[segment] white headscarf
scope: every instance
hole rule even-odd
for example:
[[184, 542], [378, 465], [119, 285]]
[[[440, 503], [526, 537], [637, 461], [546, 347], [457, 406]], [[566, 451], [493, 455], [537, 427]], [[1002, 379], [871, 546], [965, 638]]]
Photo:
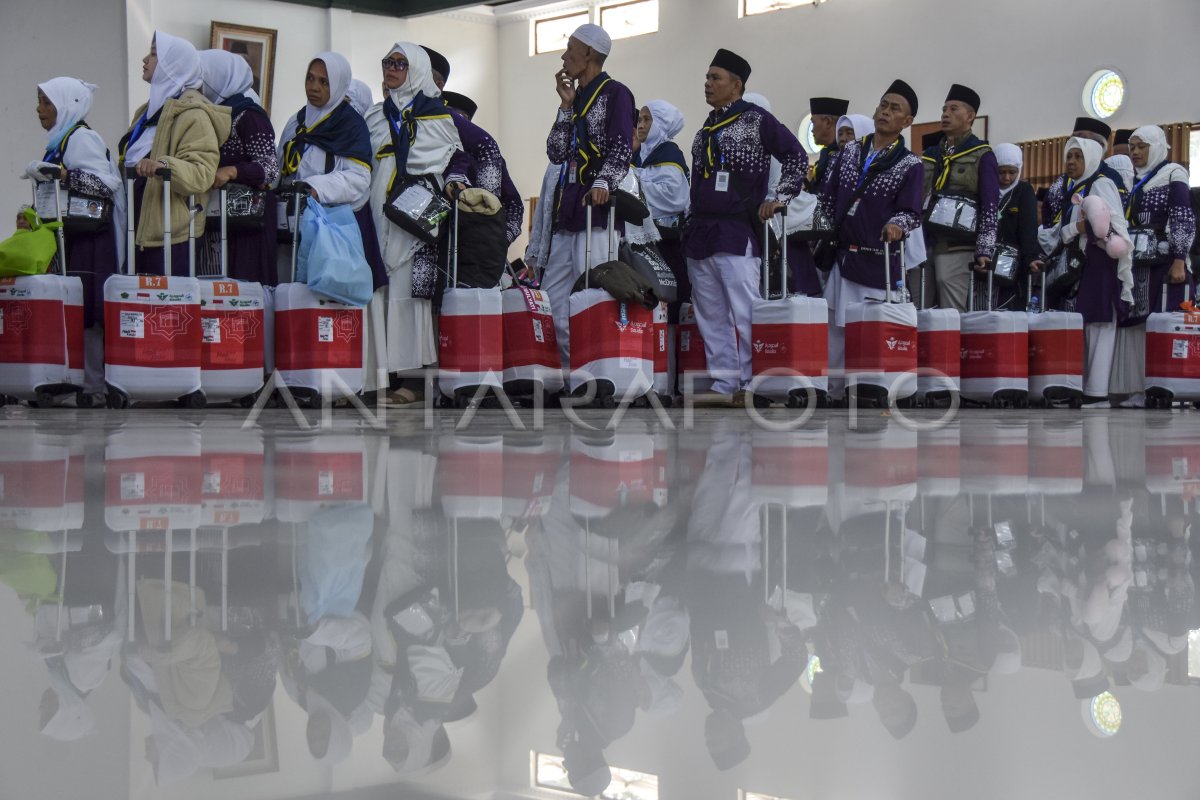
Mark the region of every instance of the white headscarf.
[[96, 86], [76, 78], [68, 77], [57, 77], [37, 85], [55, 107], [57, 112], [56, 124], [49, 130], [47, 137], [47, 149], [52, 150], [57, 147], [63, 138], [77, 123], [85, 120], [92, 107], [94, 93]]
[[1069, 152], [1074, 149], [1080, 150], [1084, 158], [1084, 173], [1080, 178], [1076, 179], [1076, 183], [1087, 180], [1095, 174], [1102, 164], [1104, 153], [1104, 147], [1097, 142], [1089, 138], [1079, 137], [1071, 137], [1067, 142], [1064, 148], [1064, 159]]
[[199, 52], [198, 56], [201, 65], [202, 81], [201, 91], [207, 99], [214, 103], [220, 103], [229, 98], [246, 93], [253, 85], [253, 72], [244, 57], [224, 50], [212, 49]]
[[327, 71], [330, 92], [329, 99], [322, 107], [316, 107], [306, 102], [305, 119], [306, 126], [310, 128], [316, 123], [335, 110], [346, 98], [350, 88], [352, 77], [352, 72], [350, 64], [346, 58], [339, 53], [329, 52], [322, 52], [315, 55], [309, 62], [322, 61]]
[[199, 88], [202, 84], [201, 62], [198, 53], [193, 45], [185, 40], [156, 30], [153, 41], [157, 57], [157, 65], [150, 81], [150, 97], [146, 112], [147, 118], [153, 117], [163, 106], [168, 99], [177, 98], [184, 90]]
[[1018, 169], [1018, 178], [1006, 188], [1001, 189], [1001, 197], [1005, 197], [1014, 190], [1020, 178], [1020, 172], [1023, 167], [1023, 153], [1017, 145], [1009, 143], [1003, 143], [993, 146], [993, 151], [997, 160], [998, 167], [1014, 167]]
[[1131, 139], [1135, 137], [1149, 145], [1149, 152], [1146, 166], [1135, 171], [1138, 179], [1149, 173], [1167, 160], [1170, 148], [1164, 131], [1158, 126], [1149, 125], [1137, 128], [1131, 135]]
[[874, 123], [872, 119], [863, 115], [854, 114], [850, 115], [845, 115], [839, 118], [835, 130], [835, 134], [845, 127], [851, 127], [854, 131], [855, 140], [860, 140], [864, 137], [874, 132]]
[[646, 105], [653, 119], [652, 125], [645, 141], [641, 147], [641, 153], [645, 156], [652, 154], [657, 147], [663, 143], [671, 140], [682, 131], [685, 123], [682, 113], [673, 105], [664, 100], [651, 100]]
[[1135, 170], [1132, 161], [1128, 156], [1119, 154], [1107, 158], [1104, 163], [1116, 172], [1121, 177], [1125, 190], [1131, 190], [1134, 185], [1134, 180]]
[[433, 81], [432, 70], [428, 55], [422, 46], [409, 42], [397, 42], [391, 48], [389, 55], [399, 54], [407, 59], [409, 66], [405, 82], [398, 88], [389, 90], [389, 95], [398, 109], [403, 110], [416, 96], [419, 91], [429, 97], [439, 97], [441, 92]]
[[369, 85], [359, 79], [356, 78], [351, 80], [351, 86], [348, 94], [351, 104], [360, 114], [365, 116], [368, 109], [374, 104], [373, 93]]
[[[179, 97], [184, 90], [200, 88], [203, 84], [199, 56], [195, 48], [188, 42], [180, 38], [156, 30], [153, 39], [153, 45], [156, 51], [157, 63], [150, 82], [150, 95], [144, 116], [146, 120], [152, 119], [163, 107], [168, 100]], [[126, 163], [133, 164], [147, 156], [152, 148], [157, 125], [145, 125], [137, 140], [129, 143], [125, 156]]]
[[769, 112], [772, 112], [772, 108], [770, 103], [765, 96], [756, 92], [746, 92], [742, 98], [744, 101], [758, 106]]

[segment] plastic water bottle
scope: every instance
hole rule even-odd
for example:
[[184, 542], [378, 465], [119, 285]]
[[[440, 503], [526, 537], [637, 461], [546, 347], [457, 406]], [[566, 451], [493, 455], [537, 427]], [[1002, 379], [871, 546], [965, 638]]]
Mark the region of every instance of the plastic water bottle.
[[1030, 299], [1027, 305], [1026, 311], [1030, 313], [1037, 313], [1041, 311], [1040, 302], [1040, 298], [1036, 295], [1031, 295]]
[[906, 287], [904, 279], [901, 279], [896, 282], [895, 293], [898, 302], [903, 303], [907, 303], [911, 302], [911, 297]]

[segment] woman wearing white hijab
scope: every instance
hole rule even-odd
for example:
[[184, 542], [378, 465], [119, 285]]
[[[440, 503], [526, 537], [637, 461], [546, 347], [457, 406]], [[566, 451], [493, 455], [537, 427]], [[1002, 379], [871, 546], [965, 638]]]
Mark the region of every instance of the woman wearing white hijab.
[[[1102, 145], [1088, 138], [1071, 137], [1064, 149], [1067, 179], [1063, 217], [1058, 229], [1060, 240], [1064, 247], [1077, 247], [1085, 254], [1077, 295], [1069, 304], [1082, 315], [1085, 326], [1085, 345], [1084, 388], [1085, 402], [1094, 407], [1108, 407], [1109, 384], [1113, 366], [1118, 321], [1126, 317], [1132, 304], [1132, 261], [1128, 254], [1117, 260], [1107, 253], [1104, 243], [1114, 235], [1129, 242], [1123, 206], [1117, 185], [1100, 171], [1104, 150]], [[1102, 201], [1110, 217], [1110, 230], [1094, 231], [1082, 213], [1082, 204], [1075, 199], [1094, 196]]]
[[[137, 169], [132, 213], [135, 219], [136, 265], [126, 265], [132, 271], [161, 275], [164, 261], [162, 200], [163, 182], [154, 174], [163, 167], [171, 169], [171, 235], [173, 272], [177, 275], [188, 275], [189, 196], [194, 196], [200, 205], [207, 205], [208, 192], [215, 179], [221, 147], [232, 129], [229, 108], [213, 105], [198, 91], [202, 84], [200, 59], [193, 45], [181, 39], [156, 30], [149, 53], [143, 60], [143, 80], [151, 84], [149, 102], [136, 111], [130, 128], [119, 145], [120, 165]], [[205, 216], [199, 215], [196, 220], [196, 236], [203, 235]]]
[[370, 86], [360, 79], [355, 78], [351, 80], [350, 90], [348, 94], [352, 107], [361, 115], [365, 117], [368, 111], [374, 103], [373, 94]]
[[871, 118], [864, 115], [854, 114], [840, 117], [837, 123], [837, 135], [839, 147], [843, 146], [850, 141], [860, 140], [874, 132], [874, 124]]
[[690, 205], [690, 175], [683, 152], [673, 140], [684, 128], [684, 117], [677, 108], [664, 100], [652, 100], [640, 110], [633, 143], [633, 168], [655, 223], [663, 238], [656, 245], [674, 274], [679, 288], [678, 302], [669, 305], [669, 323], [677, 324], [680, 304], [690, 301], [690, 284], [688, 280], [686, 263], [680, 243], [683, 219]]
[[[1023, 153], [1016, 144], [1003, 143], [993, 146], [999, 169], [1000, 196], [998, 210], [998, 242], [1017, 250], [1020, 268], [1015, 276], [1016, 284], [1011, 288], [995, 288], [994, 308], [1020, 311], [1019, 298], [1024, 297], [1027, 272], [1039, 272], [1043, 266], [1037, 237], [1038, 219], [1038, 205], [1035, 191], [1028, 182], [1021, 180]], [[1040, 286], [1034, 286], [1034, 294], [1040, 295]]]
[[[421, 46], [407, 42], [396, 42], [382, 61], [387, 98], [369, 110], [367, 120], [376, 161], [370, 188], [370, 204], [383, 257], [389, 277], [386, 294], [378, 291], [368, 309], [369, 365], [384, 369], [402, 384], [386, 398], [390, 404], [403, 405], [421, 400], [424, 381], [417, 371], [438, 361], [432, 304], [437, 290], [439, 265], [438, 246], [426, 244], [387, 219], [383, 210], [399, 175], [432, 176], [440, 186], [465, 182], [465, 170], [452, 162], [462, 150], [457, 129], [434, 83], [428, 54]], [[388, 390], [388, 386], [372, 386], [377, 369], [367, 369], [368, 389]]]
[[84, 289], [85, 324], [85, 393], [94, 396], [103, 393], [103, 285], [107, 277], [118, 271], [124, 253], [126, 220], [124, 191], [116, 164], [100, 135], [88, 126], [86, 118], [92, 108], [95, 86], [73, 77], [57, 77], [38, 85], [38, 118], [49, 136], [43, 157], [29, 165], [25, 176], [39, 182], [48, 181], [42, 171], [45, 167], [57, 167], [62, 186], [70, 192], [102, 199], [112, 205], [112, 221], [106, 229], [92, 233], [67, 231], [65, 241], [68, 263], [65, 269], [81, 278]]
[[[275, 148], [275, 133], [268, 114], [258, 102], [251, 89], [254, 77], [244, 57], [222, 50], [206, 50], [199, 53], [203, 79], [202, 92], [209, 101], [229, 108], [232, 120], [232, 132], [221, 148], [220, 160], [212, 190], [232, 190], [237, 186], [266, 190], [278, 180], [279, 164]], [[231, 278], [274, 286], [278, 279], [276, 268], [276, 206], [274, 194], [267, 192], [264, 206], [263, 225], [256, 229], [233, 230], [228, 233], [228, 274]], [[199, 268], [206, 275], [218, 275], [220, 252], [220, 230], [209, 230], [200, 249]]]
[[1149, 314], [1162, 311], [1162, 289], [1167, 286], [1167, 310], [1178, 309], [1192, 285], [1189, 254], [1195, 236], [1196, 222], [1190, 199], [1188, 169], [1168, 161], [1169, 147], [1165, 133], [1158, 126], [1144, 126], [1135, 130], [1130, 139], [1130, 156], [1135, 172], [1131, 190], [1126, 201], [1125, 218], [1131, 228], [1150, 229], [1168, 241], [1169, 251], [1158, 261], [1146, 264], [1139, 263], [1134, 272], [1134, 307], [1128, 320], [1123, 324], [1118, 337], [1118, 364], [1110, 391], [1113, 395], [1129, 395], [1122, 406], [1140, 407], [1144, 405], [1145, 341], [1145, 322]]

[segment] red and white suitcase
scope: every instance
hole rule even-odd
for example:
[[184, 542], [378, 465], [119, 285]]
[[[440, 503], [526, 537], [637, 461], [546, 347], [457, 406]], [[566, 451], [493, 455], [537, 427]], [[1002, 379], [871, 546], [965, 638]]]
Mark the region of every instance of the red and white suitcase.
[[[1081, 406], [1083, 397], [1084, 327], [1082, 315], [1075, 312], [1045, 311], [1045, 274], [1043, 271], [1041, 299], [1038, 305], [1040, 310], [1026, 313], [1029, 333], [1029, 397], [1031, 402], [1042, 402], [1048, 405], [1064, 403], [1076, 409]], [[1032, 276], [1028, 285], [1032, 289]]]
[[789, 272], [786, 241], [781, 249], [781, 299], [770, 300], [770, 221], [764, 223], [762, 267], [762, 298], [755, 298], [752, 308], [752, 341], [753, 401], [757, 407], [765, 407], [772, 401], [782, 402], [791, 407], [802, 407], [811, 402], [820, 407], [826, 406], [828, 386], [828, 305], [824, 299], [788, 294], [787, 276]]
[[822, 427], [782, 432], [754, 430], [752, 434], [752, 458], [751, 493], [756, 502], [764, 504], [780, 504], [789, 508], [803, 508], [823, 506], [827, 503], [830, 479], [828, 429]]
[[[106, 280], [104, 287], [105, 380], [109, 408], [125, 408], [132, 402], [178, 400], [193, 408], [203, 407], [206, 402], [201, 383], [201, 318], [199, 281], [194, 277], [171, 276], [171, 173], [165, 167], [157, 173], [163, 179], [164, 276], [114, 274]], [[133, 271], [135, 260], [135, 241], [133, 205], [134, 167], [126, 169], [126, 186], [129, 208], [127, 235], [127, 270]]]
[[948, 400], [961, 392], [960, 363], [961, 319], [957, 309], [925, 308], [926, 288], [926, 270], [921, 269], [919, 281], [918, 340], [918, 365], [917, 394], [918, 400], [927, 404]]
[[676, 361], [681, 394], [695, 394], [710, 391], [713, 383], [712, 379], [708, 376], [705, 343], [699, 329], [693, 303], [683, 303], [680, 308], [680, 321], [678, 326], [677, 355]]
[[527, 397], [538, 393], [555, 394], [563, 388], [563, 379], [549, 297], [542, 291], [519, 286], [502, 291], [503, 335], [503, 383], [505, 391], [510, 397]]
[[503, 515], [512, 519], [542, 517], [548, 511], [563, 456], [564, 442], [560, 436], [528, 435], [516, 433], [503, 437]]
[[[25, 400], [44, 408], [52, 406], [58, 396], [74, 393], [79, 402], [84, 378], [83, 357], [83, 288], [79, 278], [66, 276], [66, 254], [64, 233], [61, 226], [56, 229], [58, 274], [0, 278], [0, 393]], [[50, 211], [40, 199], [39, 186], [52, 187], [55, 199], [53, 212], [58, 223], [63, 222], [61, 183], [57, 176], [57, 167], [51, 183], [33, 185], [34, 204], [44, 219], [48, 219]]]
[[[1010, 406], [1019, 407], [1027, 404], [1029, 377], [1029, 333], [1026, 313], [990, 310], [992, 294], [992, 272], [988, 272], [988, 310], [967, 312], [961, 316], [961, 392], [965, 399], [998, 407]], [[975, 280], [971, 275], [969, 305], [973, 306]]]
[[657, 456], [652, 435], [642, 432], [606, 432], [597, 432], [596, 438], [573, 435], [570, 445], [570, 509], [572, 514], [593, 519], [604, 517], [618, 508], [646, 503], [665, 504], [667, 497], [664, 465]]
[[1029, 430], [1029, 446], [1028, 453], [1030, 489], [1044, 495], [1077, 496], [1083, 491], [1086, 460], [1083, 420], [1055, 415], [1041, 417], [1031, 420]]
[[442, 395], [463, 407], [484, 385], [497, 393], [501, 390], [504, 367], [504, 348], [503, 297], [500, 288], [459, 288], [458, 283], [458, 237], [459, 211], [456, 200], [452, 212], [453, 223], [450, 238], [450, 254], [451, 262], [450, 285], [444, 292], [439, 321], [439, 387]]
[[166, 531], [174, 529], [196, 529], [201, 523], [201, 505], [203, 481], [200, 432], [196, 428], [132, 426], [111, 434], [106, 443], [104, 457], [105, 493], [105, 522], [110, 531]]
[[503, 513], [505, 499], [506, 463], [504, 441], [502, 435], [440, 436], [436, 474], [443, 510], [448, 517], [459, 519], [498, 519]]
[[51, 407], [58, 395], [81, 392], [83, 381], [82, 285], [79, 278], [54, 275], [35, 275], [0, 279], [0, 393], [36, 403], [40, 407]]
[[[358, 394], [363, 388], [363, 309], [318, 296], [303, 283], [291, 282], [278, 285], [274, 293], [274, 365], [279, 378], [293, 395], [311, 407], [319, 407], [326, 392], [331, 399]], [[298, 226], [303, 207], [302, 198], [309, 190], [301, 181], [290, 187]], [[293, 278], [295, 273], [299, 237], [293, 235], [291, 265]]]
[[0, 441], [0, 541], [20, 531], [35, 531], [44, 532], [81, 529], [84, 524], [84, 456], [82, 443], [76, 443], [66, 438], [52, 437], [32, 428], [10, 429]]
[[[897, 399], [911, 398], [917, 390], [917, 382], [914, 378], [918, 365], [918, 320], [915, 305], [893, 296], [890, 267], [891, 248], [884, 246], [885, 301], [868, 301], [848, 304], [846, 311], [845, 342], [845, 369], [850, 397], [874, 399], [876, 403], [886, 405], [893, 392]], [[903, 263], [903, 243], [900, 256]]]
[[263, 385], [266, 348], [265, 294], [261, 283], [229, 280], [228, 253], [227, 189], [222, 188], [219, 193], [220, 217], [220, 274], [201, 281], [201, 382], [206, 399], [219, 402], [240, 401], [249, 406]]
[[295, 523], [306, 522], [318, 512], [328, 508], [363, 503], [367, 500], [368, 466], [362, 442], [358, 437], [345, 435], [320, 435], [301, 440], [278, 441], [274, 456], [274, 485], [276, 516], [280, 522]]
[[[638, 398], [654, 388], [653, 312], [639, 305], [619, 302], [603, 289], [585, 288], [569, 297], [570, 319], [570, 391], [576, 395], [585, 395], [588, 385], [594, 383], [595, 401], [601, 405], [609, 405], [631, 392]], [[592, 207], [589, 203], [586, 207], [585, 276], [589, 276], [592, 265]], [[610, 205], [608, 235], [610, 260], [616, 258], [615, 207]]]
[[[1165, 313], [1151, 313], [1146, 324], [1146, 369], [1145, 392], [1148, 407], [1168, 408], [1175, 402], [1200, 402], [1200, 313], [1179, 310]], [[1164, 284], [1162, 307], [1167, 308], [1167, 286]], [[1185, 286], [1185, 293], [1190, 294], [1189, 288]]]
[[242, 525], [259, 525], [267, 519], [268, 503], [266, 476], [265, 445], [261, 434], [228, 427], [214, 427], [201, 429], [201, 457], [202, 477], [201, 500], [201, 525], [226, 528]]

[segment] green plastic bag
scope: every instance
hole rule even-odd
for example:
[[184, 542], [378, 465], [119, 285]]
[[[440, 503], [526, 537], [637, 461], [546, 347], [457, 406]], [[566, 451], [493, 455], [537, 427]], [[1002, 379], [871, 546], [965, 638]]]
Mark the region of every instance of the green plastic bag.
[[30, 225], [30, 230], [19, 229], [9, 238], [0, 242], [0, 277], [13, 277], [46, 273], [57, 252], [56, 230], [61, 227], [62, 222], [43, 223], [32, 209], [26, 209], [23, 213]]

